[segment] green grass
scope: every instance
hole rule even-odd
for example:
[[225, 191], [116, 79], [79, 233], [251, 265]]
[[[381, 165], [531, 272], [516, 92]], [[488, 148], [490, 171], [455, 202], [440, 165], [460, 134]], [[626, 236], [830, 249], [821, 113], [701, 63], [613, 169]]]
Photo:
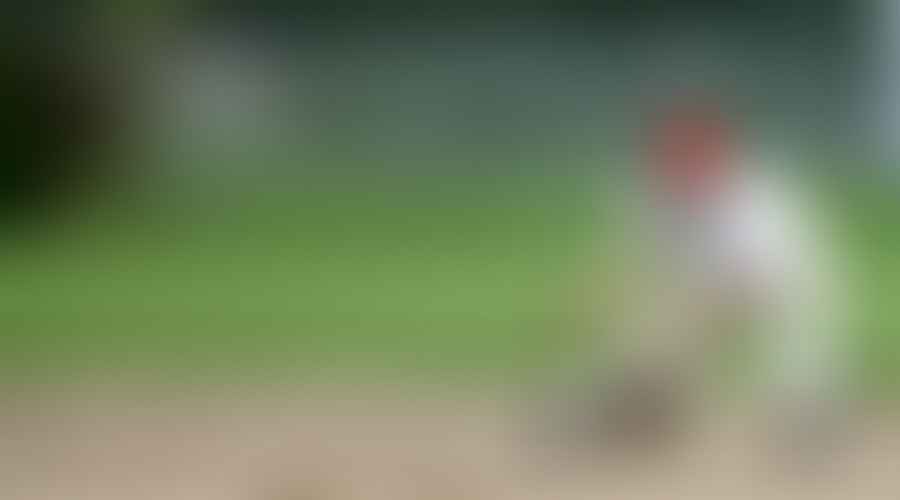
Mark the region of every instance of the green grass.
[[[563, 361], [578, 336], [569, 317], [573, 266], [586, 241], [597, 236], [598, 227], [589, 218], [584, 190], [567, 181], [532, 180], [472, 186], [431, 183], [405, 189], [360, 183], [353, 185], [322, 183], [277, 193], [269, 192], [219, 205], [210, 199], [186, 207], [182, 199], [151, 208], [141, 203], [113, 203], [5, 240], [0, 254], [3, 373], [11, 380], [53, 381], [74, 377], [130, 377], [178, 381], [254, 377], [305, 377], [378, 373], [440, 380], [455, 376], [471, 380], [525, 380]], [[868, 383], [880, 388], [897, 389], [900, 367], [900, 237], [895, 230], [895, 203], [885, 196], [846, 191], [846, 212], [866, 288], [864, 320], [857, 334]]]
[[196, 377], [279, 372], [307, 375], [323, 370], [349, 370], [366, 367], [409, 372], [426, 370], [505, 373], [541, 363], [559, 333], [556, 297], [575, 235], [574, 205], [556, 193], [518, 193], [511, 200], [496, 192], [461, 189], [452, 193], [392, 192], [333, 186], [329, 189], [246, 199], [223, 208], [167, 208], [162, 211], [104, 209], [7, 244], [0, 261], [4, 278], [2, 316], [7, 373], [40, 378], [110, 372], [157, 376]]

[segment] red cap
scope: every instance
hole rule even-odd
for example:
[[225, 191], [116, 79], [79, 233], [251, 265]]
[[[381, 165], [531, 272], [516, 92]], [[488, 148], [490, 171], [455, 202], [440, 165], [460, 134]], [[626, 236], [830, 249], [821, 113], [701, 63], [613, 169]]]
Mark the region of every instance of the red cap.
[[653, 175], [661, 179], [663, 184], [676, 195], [695, 196], [708, 193], [720, 185], [727, 172], [731, 153], [731, 137], [723, 116], [715, 109], [708, 106], [691, 105], [674, 108], [668, 112], [652, 131], [650, 159]]

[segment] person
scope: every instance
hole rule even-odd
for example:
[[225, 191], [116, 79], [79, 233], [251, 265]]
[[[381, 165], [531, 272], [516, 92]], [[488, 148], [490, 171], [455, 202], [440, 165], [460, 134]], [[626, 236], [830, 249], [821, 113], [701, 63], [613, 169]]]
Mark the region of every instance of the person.
[[592, 382], [572, 413], [571, 429], [602, 429], [605, 435], [658, 443], [685, 426], [699, 405], [712, 372], [711, 361], [746, 333], [763, 348], [762, 364], [757, 366], [762, 398], [775, 443], [791, 454], [806, 454], [826, 443], [845, 402], [846, 374], [842, 358], [847, 319], [845, 291], [832, 255], [833, 243], [828, 241], [813, 205], [806, 202], [787, 168], [754, 152], [721, 111], [708, 101], [685, 100], [663, 110], [647, 129], [644, 152], [636, 172], [637, 189], [627, 190], [626, 207], [613, 227], [619, 228], [620, 278], [610, 291], [615, 306], [597, 313], [607, 315], [605, 328], [610, 329], [612, 357], [604, 362], [604, 373]]

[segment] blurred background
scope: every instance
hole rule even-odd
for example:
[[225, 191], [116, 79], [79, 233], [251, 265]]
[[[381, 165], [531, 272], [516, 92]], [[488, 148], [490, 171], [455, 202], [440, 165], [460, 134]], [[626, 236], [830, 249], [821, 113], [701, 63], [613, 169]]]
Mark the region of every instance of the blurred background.
[[[893, 404], [900, 389], [900, 6], [892, 0], [613, 0], [593, 2], [406, 1], [156, 0], [57, 2], [10, 2], [0, 20], [2, 139], [0, 174], [0, 484], [4, 498], [249, 498], [368, 498], [391, 477], [414, 498], [512, 498], [486, 486], [503, 454], [522, 460], [511, 419], [468, 418], [494, 414], [496, 400], [526, 395], [576, 365], [601, 335], [613, 266], [606, 241], [617, 227], [606, 212], [640, 150], [642, 120], [670, 96], [686, 89], [719, 97], [755, 144], [781, 153], [818, 195], [845, 245], [857, 306], [851, 356], [860, 376], [854, 394]], [[896, 489], [896, 423], [861, 427], [872, 433], [863, 461], [874, 475], [860, 482], [876, 496]], [[711, 484], [739, 490], [734, 477], [752, 469], [714, 443], [683, 464], [703, 497]], [[376, 390], [424, 385], [429, 418], [388, 422], [370, 415], [409, 414], [413, 409]], [[633, 481], [671, 499], [674, 482]], [[362, 489], [346, 496], [334, 491], [356, 484]], [[593, 495], [619, 483], [601, 480]], [[355, 399], [348, 407], [322, 402]], [[392, 489], [383, 498], [405, 498]]]
[[603, 300], [604, 259], [594, 253], [587, 272], [583, 254], [604, 238], [603, 199], [623, 171], [644, 109], [673, 88], [700, 88], [726, 96], [758, 142], [789, 151], [811, 181], [834, 195], [835, 219], [846, 230], [863, 295], [862, 319], [855, 333], [867, 391], [890, 396], [900, 379], [900, 234], [897, 227], [900, 120], [900, 10], [892, 1], [755, 1], [525, 2], [514, 8], [498, 2], [353, 2], [93, 0], [61, 6], [53, 2], [21, 2], [7, 7], [3, 33], [5, 127], [0, 238], [2, 371], [11, 389], [76, 382], [264, 382], [376, 378], [468, 383], [527, 384], [566, 361], [585, 334], [574, 319], [579, 283], [589, 271]]

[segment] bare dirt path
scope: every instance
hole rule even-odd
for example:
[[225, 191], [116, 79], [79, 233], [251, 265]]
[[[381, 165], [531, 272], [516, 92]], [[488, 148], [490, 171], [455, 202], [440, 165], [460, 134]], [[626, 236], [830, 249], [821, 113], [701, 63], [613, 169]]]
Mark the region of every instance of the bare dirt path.
[[524, 437], [522, 407], [500, 399], [459, 394], [412, 398], [392, 391], [327, 389], [260, 395], [227, 390], [227, 395], [185, 394], [176, 397], [145, 394], [125, 398], [88, 392], [10, 402], [5, 406], [0, 425], [0, 498], [7, 500], [304, 500], [383, 499], [397, 500], [560, 499], [799, 498], [900, 499], [900, 423], [882, 419], [861, 425], [855, 443], [828, 472], [779, 476], [761, 460], [759, 441], [737, 418], [725, 418], [663, 456], [613, 457], [590, 453], [552, 457]]

